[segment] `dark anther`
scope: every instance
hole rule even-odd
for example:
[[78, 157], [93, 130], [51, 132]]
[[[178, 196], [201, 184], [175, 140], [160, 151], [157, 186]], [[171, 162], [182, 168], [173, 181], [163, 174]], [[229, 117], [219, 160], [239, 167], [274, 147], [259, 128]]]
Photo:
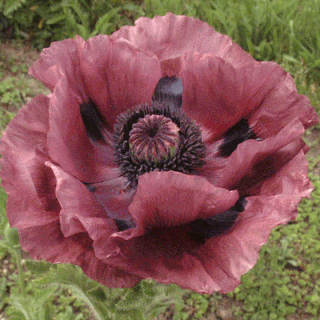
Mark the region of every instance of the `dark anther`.
[[206, 241], [212, 237], [215, 237], [223, 234], [230, 230], [239, 214], [243, 211], [247, 202], [244, 197], [240, 197], [236, 204], [225, 212], [218, 214], [211, 218], [205, 219], [198, 219], [190, 223], [191, 231], [190, 229], [189, 234], [190, 238], [200, 244], [204, 244]]
[[156, 87], [153, 95], [152, 100], [160, 104], [164, 104], [174, 109], [180, 109], [182, 105], [182, 99], [183, 87], [182, 82], [180, 78], [172, 77], [164, 77], [159, 80], [159, 81]]
[[225, 157], [226, 157], [230, 156], [240, 143], [250, 139], [257, 139], [257, 137], [250, 127], [249, 126], [248, 121], [245, 119], [241, 119], [238, 123], [228, 130], [224, 135], [224, 140], [219, 148], [220, 152], [220, 156]]
[[107, 126], [107, 125], [103, 117], [100, 113], [97, 106], [95, 105], [93, 101], [89, 100], [88, 102], [85, 102], [80, 105], [80, 111], [81, 115], [87, 134], [92, 141], [97, 142], [104, 142], [103, 131]]

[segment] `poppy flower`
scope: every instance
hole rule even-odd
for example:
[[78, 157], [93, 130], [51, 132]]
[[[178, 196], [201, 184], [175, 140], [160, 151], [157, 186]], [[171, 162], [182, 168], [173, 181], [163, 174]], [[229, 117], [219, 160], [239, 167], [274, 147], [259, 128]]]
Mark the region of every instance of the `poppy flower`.
[[257, 62], [228, 37], [217, 32], [207, 24], [193, 18], [168, 14], [154, 19], [140, 18], [134, 26], [125, 26], [110, 36], [101, 35], [85, 41], [80, 37], [53, 43], [32, 66], [28, 72], [52, 90], [48, 96], [40, 95], [23, 107], [4, 133], [1, 141], [2, 165], [1, 174], [3, 186], [8, 194], [7, 214], [12, 227], [17, 227], [22, 247], [35, 259], [44, 259], [53, 263], [72, 263], [80, 266], [88, 276], [109, 287], [131, 287], [145, 277], [163, 283], [172, 283], [203, 293], [232, 291], [240, 282], [240, 277], [256, 264], [261, 246], [266, 242], [272, 229], [296, 218], [299, 200], [310, 195], [312, 186], [307, 176], [306, 148], [301, 138], [306, 128], [316, 123], [318, 118], [307, 97], [298, 94], [292, 77], [274, 62]]

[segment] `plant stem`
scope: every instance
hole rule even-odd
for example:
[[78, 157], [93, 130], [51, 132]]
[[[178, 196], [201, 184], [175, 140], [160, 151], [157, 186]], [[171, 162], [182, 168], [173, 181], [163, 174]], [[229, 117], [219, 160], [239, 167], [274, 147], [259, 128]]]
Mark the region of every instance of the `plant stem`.
[[15, 248], [13, 251], [16, 259], [16, 263], [18, 271], [18, 280], [20, 288], [21, 293], [24, 293], [25, 291], [25, 284], [24, 277], [21, 260], [22, 260], [21, 254], [20, 247], [19, 248]]

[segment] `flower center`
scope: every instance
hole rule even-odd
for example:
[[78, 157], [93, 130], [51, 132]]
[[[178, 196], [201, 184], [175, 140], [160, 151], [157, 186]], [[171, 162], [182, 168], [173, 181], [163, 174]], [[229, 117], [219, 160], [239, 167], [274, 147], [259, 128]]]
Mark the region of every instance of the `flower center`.
[[118, 116], [114, 129], [114, 142], [116, 161], [119, 166], [122, 176], [126, 177], [131, 188], [136, 186], [140, 175], [154, 170], [167, 171], [171, 170], [186, 173], [191, 173], [204, 164], [205, 152], [205, 147], [202, 141], [201, 132], [194, 122], [184, 115], [182, 112], [174, 110], [164, 104], [154, 102], [152, 106], [139, 106]]
[[132, 125], [132, 129], [129, 134], [129, 144], [132, 156], [139, 160], [144, 160], [148, 162], [159, 162], [164, 159], [173, 158], [178, 150], [179, 142], [180, 141], [179, 134], [180, 129], [178, 127], [171, 119], [161, 115], [151, 114], [153, 115], [147, 115], [143, 118], [139, 119], [138, 122]]

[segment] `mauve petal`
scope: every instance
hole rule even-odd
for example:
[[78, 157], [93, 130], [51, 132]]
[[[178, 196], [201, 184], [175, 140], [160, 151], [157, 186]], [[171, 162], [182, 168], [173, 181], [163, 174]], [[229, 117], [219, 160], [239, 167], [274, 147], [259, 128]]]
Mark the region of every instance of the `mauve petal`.
[[[1, 171], [2, 185], [8, 193], [7, 213], [9, 221], [12, 227], [17, 227], [20, 237], [20, 242], [23, 249], [29, 252], [34, 259], [43, 259], [56, 263], [71, 263], [79, 265], [88, 276], [109, 287], [131, 287], [142, 279], [119, 269], [105, 264], [95, 257], [91, 239], [84, 233], [63, 237], [59, 220], [60, 206], [55, 193], [56, 179], [51, 169], [44, 164], [50, 160], [46, 149], [47, 133], [49, 129], [48, 116], [49, 98], [42, 95], [35, 98], [20, 110], [18, 114], [10, 124], [2, 137], [0, 148], [3, 155], [1, 162]], [[88, 218], [85, 223], [89, 230], [94, 229]], [[72, 226], [68, 231], [70, 235], [76, 231], [76, 226]], [[93, 226], [97, 228], [96, 220]]]
[[[205, 167], [202, 173], [206, 176], [206, 178], [217, 186], [229, 189], [235, 187], [240, 180], [251, 172], [254, 166], [266, 158], [273, 155], [284, 147], [298, 139], [299, 140], [301, 135], [304, 133], [304, 128], [300, 121], [296, 119], [290, 123], [276, 135], [262, 141], [248, 140], [238, 145], [237, 149], [225, 160], [223, 166], [211, 174]], [[299, 152], [300, 148], [295, 151]]]
[[[204, 266], [209, 273], [223, 271], [231, 278], [235, 279], [234, 286], [230, 290], [234, 290], [241, 275], [251, 269], [258, 259], [260, 248], [267, 240], [271, 231], [278, 225], [287, 223], [291, 220], [295, 220], [297, 213], [297, 207], [302, 198], [310, 196], [312, 189], [312, 185], [308, 178], [308, 164], [303, 153], [302, 149], [293, 159], [289, 161], [272, 177], [261, 183], [259, 187], [261, 195], [250, 197], [246, 197], [247, 203], [245, 209], [239, 216], [231, 232], [209, 240], [199, 251], [197, 255], [203, 262]], [[216, 278], [222, 286], [226, 283], [223, 279]]]
[[[260, 195], [272, 195], [283, 194], [290, 195], [299, 193], [303, 194], [303, 197], [307, 197], [311, 194], [313, 187], [308, 177], [308, 163], [305, 157], [304, 151], [300, 149], [300, 152], [296, 153], [295, 157], [290, 156], [289, 160], [279, 168], [278, 172], [269, 178], [262, 181], [258, 184], [254, 186], [251, 190], [248, 190], [249, 194]], [[285, 158], [286, 159], [290, 150], [282, 150], [286, 153]]]
[[[92, 252], [98, 247], [101, 241], [108, 241], [108, 239], [113, 233], [118, 231], [117, 227], [113, 219], [110, 219], [105, 211], [102, 207], [95, 199], [92, 193], [87, 190], [86, 186], [53, 164], [47, 162], [46, 164], [52, 169], [57, 180], [56, 192], [57, 198], [61, 207], [60, 216], [60, 231], [56, 230], [57, 235], [61, 231], [65, 239], [76, 239], [75, 245], [79, 245], [89, 236], [92, 241], [87, 241], [90, 248], [84, 257], [82, 252], [77, 258], [76, 254], [71, 261], [69, 256], [65, 256], [65, 261], [59, 262], [71, 262], [81, 266], [86, 274], [104, 284], [113, 287], [132, 286], [142, 279], [138, 277], [127, 273], [115, 267], [108, 266], [96, 258]], [[63, 254], [59, 254], [56, 259], [64, 259]], [[103, 248], [104, 252], [108, 252], [107, 245]], [[104, 276], [99, 275], [101, 272]]]
[[108, 287], [131, 287], [141, 280], [141, 278], [104, 263], [96, 257], [92, 245], [92, 240], [85, 234], [79, 234], [72, 236], [64, 237], [60, 229], [59, 221], [54, 221], [45, 225], [34, 226], [24, 229], [19, 229], [20, 241], [23, 248], [30, 253], [31, 257], [35, 259], [44, 259], [52, 263], [71, 263], [80, 266], [86, 275]]
[[153, 92], [161, 76], [160, 63], [156, 56], [147, 52], [134, 48], [132, 45], [123, 39], [117, 40], [111, 39], [107, 36], [101, 35], [85, 41], [78, 37], [77, 39], [81, 68], [86, 87], [92, 100], [94, 101], [107, 121], [112, 127], [118, 115], [128, 109], [147, 102], [150, 104]]
[[[81, 119], [78, 126], [82, 129], [76, 131], [82, 130], [82, 137], [70, 134], [66, 131], [71, 129], [71, 123], [69, 126], [64, 122], [58, 121], [64, 117], [60, 114], [56, 122], [62, 129], [53, 131], [53, 134], [58, 131], [64, 134], [59, 140], [53, 142], [56, 148], [51, 154], [53, 159], [71, 173], [82, 181], [90, 182], [88, 188], [92, 191], [94, 196], [103, 207], [110, 217], [117, 219], [130, 219], [128, 212], [128, 207], [132, 200], [135, 190], [127, 190], [127, 180], [121, 177], [121, 173], [114, 163], [114, 150], [110, 138], [105, 136], [105, 139], [109, 139], [109, 144], [105, 145], [96, 144], [92, 144], [84, 131]], [[104, 180], [101, 182], [95, 182], [92, 176], [90, 176], [90, 170], [94, 169], [94, 166], [100, 163], [102, 173], [98, 175], [97, 181]], [[72, 167], [72, 161], [76, 161], [77, 168], [81, 168], [87, 157], [89, 163], [84, 166], [86, 176], [81, 176], [77, 170]], [[59, 150], [64, 149], [70, 149], [70, 159], [67, 155], [66, 151], [63, 158]], [[82, 148], [83, 153], [79, 153], [79, 148]], [[79, 115], [74, 118], [80, 119]]]
[[[183, 97], [183, 109], [189, 117], [196, 120], [197, 122], [211, 131], [211, 138], [214, 139], [225, 132], [243, 118], [248, 117], [252, 112], [260, 107], [268, 94], [286, 78], [286, 73], [278, 64], [271, 62], [255, 62], [237, 67], [220, 58], [209, 55], [190, 54], [181, 57], [181, 62], [180, 75], [182, 78], [184, 88]], [[283, 126], [287, 123], [283, 122]]]
[[2, 185], [9, 195], [7, 203], [7, 215], [11, 226], [19, 228], [28, 228], [37, 225], [42, 225], [56, 220], [60, 207], [57, 201], [54, 193], [55, 185], [55, 180], [50, 169], [46, 168], [44, 163], [48, 158], [39, 151], [23, 152], [20, 149], [21, 156], [6, 153], [1, 164], [2, 169], [1, 171]]
[[133, 287], [143, 279], [130, 273], [130, 271], [126, 272], [118, 268], [104, 263], [100, 260], [96, 258], [93, 253], [93, 258], [90, 262], [89, 258], [87, 263], [85, 259], [85, 264], [82, 268], [84, 270], [88, 269], [86, 274], [93, 279], [104, 285], [108, 287], [115, 288], [128, 288]]
[[[254, 266], [259, 256], [259, 251], [262, 245], [266, 243], [271, 231], [278, 225], [287, 223], [291, 220], [295, 219], [298, 205], [301, 200], [306, 194], [300, 193], [270, 196], [259, 196], [247, 197], [247, 204], [245, 210], [239, 216], [231, 232], [209, 240], [196, 254], [199, 260], [201, 260], [204, 267], [208, 273], [213, 275], [216, 283], [222, 288], [221, 292], [224, 293], [231, 291], [240, 283], [240, 277]], [[215, 273], [221, 273], [222, 270], [228, 277], [227, 279], [215, 277]], [[224, 289], [226, 283], [230, 286]]]
[[56, 194], [58, 200], [61, 207], [60, 216], [61, 231], [65, 237], [73, 236], [78, 233], [87, 232], [86, 226], [89, 225], [99, 224], [100, 220], [105, 220], [105, 226], [107, 226], [104, 233], [105, 237], [109, 237], [113, 233], [117, 231], [117, 228], [114, 221], [107, 216], [107, 214], [100, 204], [96, 201], [92, 193], [91, 194], [85, 185], [75, 178], [71, 176], [58, 167], [48, 162], [45, 164], [51, 168], [57, 181]]
[[238, 192], [216, 187], [209, 183], [205, 178], [193, 175], [188, 175], [173, 171], [163, 172], [154, 171], [140, 176], [136, 193], [129, 207], [129, 211], [137, 224], [135, 234], [143, 233], [147, 230], [151, 230], [157, 228], [171, 227], [185, 224], [200, 218], [208, 218], [227, 210], [235, 204], [239, 197]]
[[[41, 95], [34, 99], [21, 109], [15, 118], [11, 121], [2, 137], [0, 147], [0, 151], [3, 156], [1, 160], [1, 172], [2, 184], [9, 196], [7, 206], [7, 214], [10, 224], [14, 227], [25, 227], [35, 224], [44, 224], [49, 219], [50, 221], [55, 219], [56, 211], [60, 209], [54, 194], [55, 181], [51, 171], [44, 166], [44, 162], [48, 160], [45, 146], [46, 140], [46, 134], [48, 127], [48, 97]], [[42, 212], [44, 209], [48, 212], [49, 218], [44, 218], [38, 211]], [[21, 214], [23, 212], [28, 214]]]
[[194, 18], [183, 16], [176, 16], [168, 12], [165, 16], [156, 16], [152, 19], [142, 17], [135, 22], [135, 26], [126, 26], [115, 32], [111, 37], [115, 39], [123, 38], [128, 40], [131, 44], [140, 49], [156, 54], [161, 61], [178, 57], [188, 52], [197, 52], [202, 54], [207, 53], [223, 58], [235, 65], [243, 65], [255, 61], [248, 53], [243, 50], [228, 37], [217, 32], [210, 26], [206, 23]]
[[[81, 266], [86, 274], [104, 284], [113, 287], [132, 286], [142, 279], [138, 277], [127, 273], [115, 267], [108, 266], [101, 261], [97, 259], [93, 253], [95, 247], [99, 247], [100, 241], [108, 242], [108, 238], [115, 232], [117, 232], [117, 227], [114, 221], [108, 217], [101, 205], [96, 201], [94, 197], [81, 182], [69, 175], [58, 167], [48, 162], [46, 163], [53, 171], [57, 180], [56, 194], [61, 206], [59, 231], [54, 232], [59, 235], [60, 229], [65, 239], [76, 239], [75, 245], [80, 245], [84, 240], [90, 248], [84, 257], [82, 252], [79, 256], [75, 255], [71, 261], [68, 255], [64, 258], [63, 254], [58, 253], [57, 258], [63, 260], [58, 262], [70, 262]], [[104, 245], [104, 252], [108, 252], [107, 245]], [[99, 273], [105, 274], [102, 279]], [[92, 241], [86, 240], [88, 235]]]
[[35, 77], [43, 83], [44, 83], [52, 92], [62, 76], [67, 79], [70, 86], [76, 95], [83, 101], [87, 100], [86, 89], [82, 78], [77, 49], [77, 45], [75, 39], [67, 39], [62, 41], [52, 43], [49, 48], [45, 48], [42, 52], [39, 59], [33, 64], [29, 70], [29, 74]]
[[107, 180], [100, 183], [90, 184], [88, 187], [93, 194], [95, 198], [101, 205], [107, 213], [110, 218], [131, 221], [132, 217], [128, 211], [128, 208], [135, 194], [136, 190], [132, 188], [128, 188], [128, 183], [126, 178], [121, 177], [121, 173], [117, 170], [118, 174], [117, 177], [113, 179]]
[[47, 142], [50, 156], [54, 162], [58, 164], [65, 171], [74, 176], [83, 182], [98, 182], [114, 176], [112, 169], [115, 165], [112, 159], [113, 150], [110, 138], [105, 145], [101, 146], [93, 144], [88, 137], [85, 127], [80, 114], [80, 103], [81, 103], [68, 84], [66, 78], [61, 78], [55, 88], [50, 100], [50, 111], [48, 138]]
[[305, 128], [307, 128], [318, 123], [319, 119], [317, 113], [311, 105], [309, 100], [306, 96], [298, 94], [294, 81], [290, 75], [287, 72], [285, 76], [281, 78], [281, 82], [270, 91], [265, 97], [260, 106], [249, 118], [249, 123], [259, 137], [264, 138], [276, 133], [288, 123], [297, 117], [302, 122]]
[[91, 239], [85, 233], [65, 238], [60, 229], [59, 217], [60, 207], [55, 194], [56, 180], [50, 168], [44, 165], [49, 160], [48, 155], [40, 150], [46, 138], [47, 122], [47, 116], [46, 111], [49, 100], [43, 96], [39, 96], [22, 108], [16, 117], [10, 124], [1, 141], [1, 152], [4, 156], [1, 160], [1, 172], [2, 184], [9, 196], [7, 206], [7, 216], [12, 227], [17, 227], [19, 233], [21, 246], [35, 259], [45, 259], [50, 262], [60, 263], [64, 262], [78, 264], [88, 276], [108, 286], [115, 287], [130, 287], [137, 283], [141, 278], [129, 274], [111, 266], [106, 265], [95, 257]]
[[[305, 152], [304, 150], [306, 146], [302, 139], [297, 139], [284, 147], [275, 152], [274, 154], [268, 155], [261, 161], [254, 165], [249, 173], [244, 176], [234, 187], [238, 190], [240, 194], [252, 195], [265, 194], [270, 194], [262, 191], [261, 187], [266, 183], [273, 180], [275, 177], [279, 177], [279, 171], [290, 161], [294, 158], [301, 152], [304, 154]], [[301, 161], [300, 165], [304, 168], [305, 163]], [[273, 194], [282, 194], [280, 191]], [[271, 188], [272, 190], [272, 184], [270, 184]]]
[[[44, 259], [53, 263], [72, 263], [80, 266], [88, 276], [109, 287], [131, 287], [142, 279], [119, 269], [105, 264], [95, 257], [91, 239], [83, 233], [68, 237], [64, 237], [60, 228], [59, 217], [60, 207], [55, 194], [56, 180], [50, 168], [43, 164], [49, 159], [39, 151], [29, 149], [32, 145], [32, 140], [28, 141], [28, 137], [32, 138], [32, 134], [19, 136], [19, 124], [25, 120], [22, 116], [17, 116], [7, 130], [1, 145], [1, 152], [6, 155], [1, 160], [2, 168], [1, 172], [2, 184], [9, 196], [7, 206], [7, 216], [12, 227], [18, 227], [21, 247], [35, 259]], [[10, 145], [10, 138], [15, 138], [15, 134], [19, 138], [14, 140], [15, 146]], [[29, 107], [35, 105], [35, 101], [40, 102], [38, 97], [30, 103]], [[18, 115], [25, 115], [23, 108]], [[41, 118], [41, 114], [27, 113], [37, 115]], [[18, 147], [17, 154], [13, 151]], [[86, 227], [91, 230], [92, 226]], [[94, 227], [98, 229], [95, 222]], [[22, 140], [24, 136], [26, 141]]]
[[177, 77], [180, 75], [181, 67], [181, 57], [176, 57], [178, 58], [174, 58], [161, 61], [160, 67], [161, 66], [162, 77], [166, 77], [164, 76], [171, 77]]
[[136, 194], [129, 209], [137, 225], [136, 229], [131, 229], [113, 234], [109, 240], [102, 238], [100, 234], [94, 244], [95, 251], [99, 259], [144, 278], [153, 278], [157, 281], [164, 283], [176, 283], [183, 287], [206, 293], [221, 289], [202, 266], [201, 261], [192, 255], [201, 246], [188, 237], [188, 226], [181, 226], [200, 218], [208, 218], [225, 211], [234, 205], [238, 198], [238, 192], [214, 187], [205, 178], [194, 176], [189, 176], [181, 173], [169, 171], [170, 172], [153, 172], [142, 175], [139, 180]]
[[179, 230], [171, 229], [167, 229], [168, 233], [151, 233], [144, 236], [130, 239], [126, 241], [120, 238], [113, 238], [114, 250], [113, 254], [105, 255], [100, 258], [109, 264], [114, 265], [143, 278], [152, 278], [158, 282], [167, 284], [174, 283], [184, 288], [193, 290], [202, 293], [211, 293], [215, 291], [219, 291], [229, 284], [226, 280], [221, 288], [203, 266], [201, 261], [194, 255], [198, 247], [189, 245], [189, 240], [185, 238], [186, 234], [180, 234]]
[[9, 149], [17, 145], [22, 148], [27, 150], [39, 144], [45, 145], [46, 141], [46, 137], [48, 129], [48, 118], [49, 98], [41, 94], [28, 103], [22, 108], [19, 111], [15, 118], [11, 121], [6, 130], [2, 135], [1, 142], [8, 145], [7, 152], [13, 152]]

